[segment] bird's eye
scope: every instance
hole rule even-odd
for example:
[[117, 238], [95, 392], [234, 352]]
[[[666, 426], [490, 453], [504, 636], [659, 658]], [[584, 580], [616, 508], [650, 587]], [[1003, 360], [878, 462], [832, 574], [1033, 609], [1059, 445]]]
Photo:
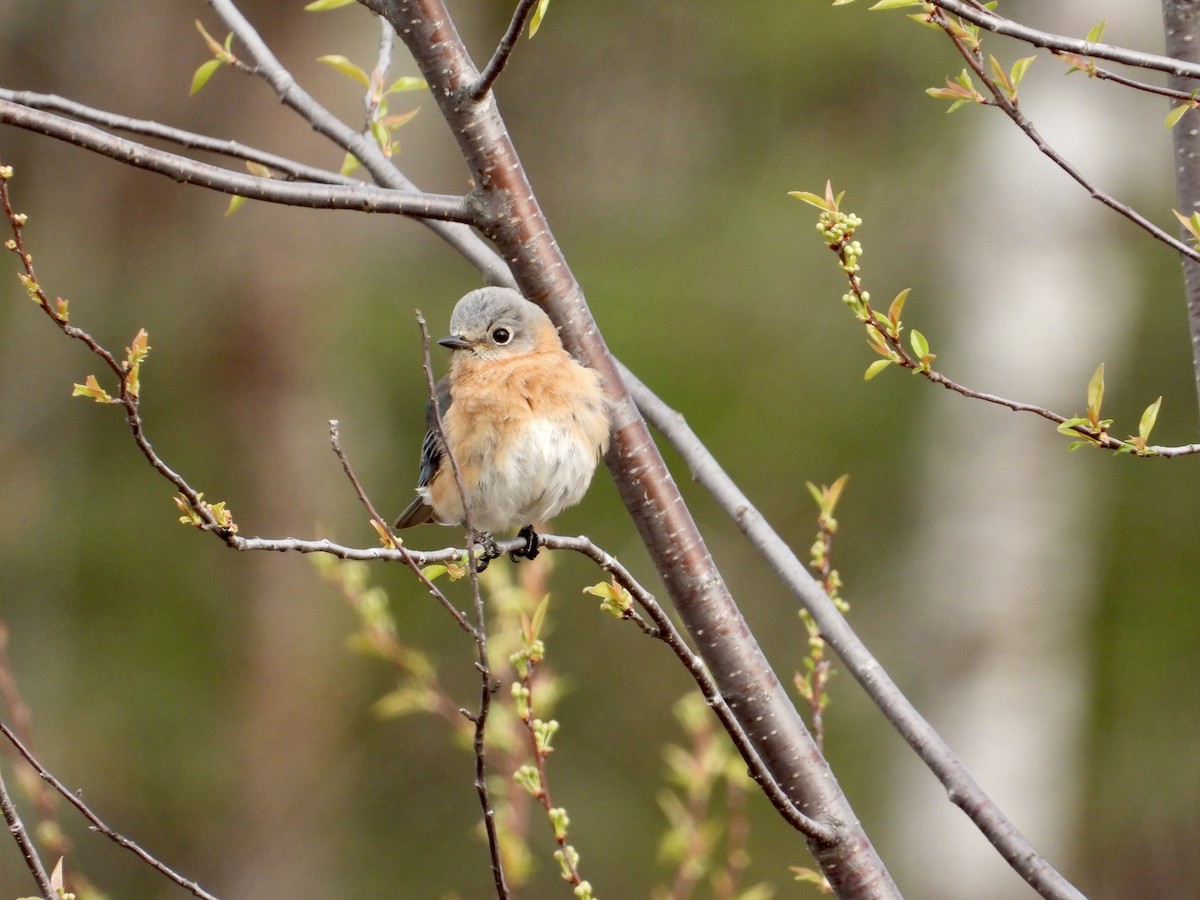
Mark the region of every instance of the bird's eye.
[[504, 345], [510, 342], [512, 335], [510, 331], [507, 328], [499, 327], [492, 332], [492, 338], [497, 345]]

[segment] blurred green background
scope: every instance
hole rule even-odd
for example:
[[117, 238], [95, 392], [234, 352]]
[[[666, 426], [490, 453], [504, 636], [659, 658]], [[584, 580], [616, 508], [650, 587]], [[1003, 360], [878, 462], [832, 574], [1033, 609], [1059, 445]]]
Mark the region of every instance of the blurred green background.
[[[1156, 441], [1196, 440], [1196, 401], [1177, 258], [1068, 182], [994, 110], [946, 110], [923, 92], [963, 67], [947, 41], [895, 14], [812, 2], [572, 4], [559, 0], [532, 43], [523, 40], [496, 93], [534, 186], [612, 350], [680, 412], [802, 558], [815, 534], [815, 509], [803, 485], [850, 474], [835, 554], [862, 637], [1026, 835], [1091, 897], [1200, 896], [1200, 786], [1195, 464], [1071, 454], [1050, 425], [979, 405], [892, 371], [865, 385], [861, 373], [873, 357], [840, 301], [845, 282], [814, 231], [815, 212], [786, 195], [833, 182], [863, 219], [864, 276], [876, 302], [913, 287], [905, 319], [929, 336], [944, 372], [978, 388], [1080, 414], [1090, 373], [1105, 361], [1114, 433], [1131, 433], [1145, 404], [1164, 394]], [[432, 716], [379, 720], [369, 707], [395, 684], [387, 667], [346, 649], [356, 617], [300, 556], [238, 555], [177, 521], [169, 487], [136, 453], [118, 411], [70, 398], [70, 387], [99, 366], [27, 302], [9, 259], [0, 313], [0, 617], [43, 761], [109, 822], [215, 893], [231, 897], [485, 897], [490, 883], [467, 756]], [[366, 547], [376, 541], [327, 443], [328, 419], [340, 419], [344, 446], [377, 505], [396, 513], [411, 497], [425, 399], [414, 307], [438, 330], [477, 274], [420, 226], [400, 219], [249, 204], [225, 219], [226, 198], [9, 128], [0, 131], [0, 149], [46, 290], [70, 299], [73, 320], [116, 350], [146, 327], [153, 350], [143, 374], [143, 417], [157, 451], [212, 500], [227, 499], [244, 535], [321, 537]], [[645, 896], [673, 873], [656, 861], [663, 743], [681, 739], [670, 708], [690, 684], [667, 652], [605, 616], [579, 590], [600, 578], [583, 560], [555, 559], [548, 656], [569, 684], [551, 774], [556, 801], [569, 808], [584, 873], [602, 898]], [[193, 19], [222, 39], [226, 31], [204, 4], [0, 1], [0, 86], [60, 94], [94, 106], [241, 141], [332, 169], [341, 160], [258, 81], [225, 69], [189, 100], [191, 72], [207, 57]], [[909, 897], [1029, 897], [844, 673], [834, 680], [827, 751], [849, 799]], [[1104, 186], [1172, 231], [1173, 184], [1165, 102], [1085, 80], [1042, 53], [1023, 85], [1022, 103], [1042, 130]], [[241, 7], [304, 86], [351, 124], [362, 119], [360, 89], [314, 59], [339, 52], [370, 68], [378, 25], [357, 6], [319, 15], [258, 0]], [[666, 450], [733, 592], [785, 682], [806, 651], [794, 601]], [[404, 570], [376, 566], [405, 640], [433, 655], [462, 705], [475, 704], [471, 646]], [[1160, 51], [1159, 7], [1149, 0], [1042, 3], [1004, 4], [1028, 23], [1079, 36], [1106, 17], [1108, 42]], [[467, 176], [429, 99], [405, 94], [392, 109], [423, 108], [401, 134], [400, 168], [428, 190], [463, 192]], [[76, 848], [69, 861], [115, 897], [175, 897], [177, 890], [62, 811]], [[600, 473], [585, 503], [561, 516], [554, 530], [588, 534], [658, 588], [607, 474]], [[809, 863], [802, 843], [757, 796], [751, 803], [750, 881], [770, 880], [783, 896], [813, 896], [786, 868]], [[476, 58], [489, 54], [512, 3], [450, 4]], [[544, 827], [539, 869], [525, 897], [563, 896]], [[13, 845], [0, 854], [0, 897], [32, 892]], [[1008, 63], [1030, 50], [993, 38], [986, 47]], [[458, 538], [430, 527], [411, 543], [436, 548]], [[398, 45], [395, 73], [415, 72]]]

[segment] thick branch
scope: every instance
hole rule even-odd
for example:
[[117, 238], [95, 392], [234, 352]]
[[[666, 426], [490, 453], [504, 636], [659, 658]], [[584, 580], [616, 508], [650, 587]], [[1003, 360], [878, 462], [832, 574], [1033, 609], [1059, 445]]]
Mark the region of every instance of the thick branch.
[[869, 696], [943, 784], [951, 800], [963, 810], [1016, 871], [1044, 897], [1082, 900], [1082, 895], [1036, 851], [970, 775], [946, 743], [912, 705], [859, 638], [805, 566], [726, 473], [681, 416], [652, 393], [630, 371], [623, 369], [623, 375], [643, 413], [680, 453], [688, 465], [694, 479], [714, 497], [817, 622], [822, 635]]
[[899, 894], [776, 674], [771, 668], [731, 596], [648, 431], [629, 398], [577, 284], [550, 231], [490, 92], [476, 103], [469, 95], [479, 76], [441, 0], [359, 0], [390, 20], [414, 57], [455, 138], [475, 184], [485, 217], [481, 227], [509, 263], [525, 296], [542, 304], [560, 328], [568, 351], [603, 375], [615, 405], [613, 441], [607, 459], [623, 498], [683, 620], [725, 698], [773, 776], [806, 815], [836, 827], [839, 840], [827, 843], [810, 840], [808, 845], [837, 892], [844, 897], [893, 897]]
[[[1200, 210], [1200, 137], [1194, 123], [1197, 113], [1192, 111], [1171, 131], [1175, 156], [1176, 190], [1178, 208], [1186, 218]], [[1191, 0], [1162, 0], [1166, 50], [1172, 57], [1195, 64], [1200, 58], [1200, 8]], [[1194, 256], [1182, 258], [1185, 292], [1193, 357], [1194, 376], [1199, 399], [1200, 397], [1200, 264]], [[1170, 77], [1170, 88], [1190, 94], [1198, 87], [1195, 80], [1177, 73]]]

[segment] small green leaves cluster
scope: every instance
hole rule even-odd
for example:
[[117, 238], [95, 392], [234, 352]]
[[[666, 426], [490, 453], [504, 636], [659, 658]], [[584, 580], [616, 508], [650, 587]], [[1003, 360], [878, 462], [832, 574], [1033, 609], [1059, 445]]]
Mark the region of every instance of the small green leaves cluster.
[[735, 897], [739, 900], [768, 900], [775, 892], [765, 883], [742, 889], [740, 883], [750, 862], [746, 846], [748, 831], [744, 803], [751, 784], [745, 764], [714, 724], [714, 717], [701, 695], [693, 691], [674, 703], [673, 713], [683, 730], [685, 741], [664, 748], [668, 787], [661, 791], [657, 800], [668, 822], [659, 846], [659, 859], [677, 868], [670, 891], [661, 887], [652, 892], [653, 900], [667, 900], [698, 895], [702, 882], [709, 882], [712, 897]]
[[595, 585], [583, 588], [583, 593], [593, 595], [601, 598], [601, 610], [608, 613], [618, 619], [626, 619], [631, 616], [633, 609], [633, 602], [632, 597], [628, 590], [613, 577], [609, 582], [601, 582]]
[[[344, 561], [322, 554], [312, 554], [310, 561], [322, 580], [335, 588], [358, 618], [358, 629], [347, 638], [347, 647], [354, 652], [381, 660], [392, 666], [398, 677], [398, 685], [373, 703], [373, 712], [381, 718], [392, 719], [419, 713], [439, 713], [455, 710], [457, 706], [440, 685], [435, 663], [429, 656], [400, 640], [386, 589], [370, 583], [370, 566], [363, 561]], [[448, 717], [463, 733], [470, 732], [470, 725], [458, 716]]]
[[[191, 525], [203, 530], [209, 528], [209, 521], [214, 522], [216, 526], [234, 535], [239, 530], [225, 501], [211, 504], [203, 500], [204, 492], [197, 492], [194, 503], [181, 493], [174, 496], [174, 502], [183, 514], [179, 519], [180, 524]], [[206, 519], [204, 513], [210, 518]]]
[[[139, 329], [130, 346], [126, 348], [126, 356], [120, 365], [126, 395], [131, 401], [137, 402], [140, 391], [140, 366], [149, 353], [148, 335], [145, 329]], [[99, 403], [107, 404], [122, 403], [121, 398], [112, 396], [101, 387], [95, 375], [88, 375], [83, 384], [74, 383], [72, 393], [72, 397], [87, 397]], [[52, 314], [59, 321], [65, 324], [67, 320], [67, 311], [66, 302], [59, 298], [57, 312]], [[35, 297], [41, 306], [40, 289], [34, 285]], [[24, 277], [22, 281], [32, 281]]]
[[1128, 453], [1140, 456], [1154, 455], [1155, 451], [1149, 444], [1150, 435], [1156, 423], [1162, 400], [1161, 395], [1144, 410], [1139, 422], [1138, 434], [1122, 441], [1110, 436], [1109, 430], [1113, 423], [1112, 419], [1100, 418], [1105, 389], [1104, 364], [1100, 363], [1088, 383], [1086, 411], [1084, 416], [1067, 418], [1056, 427], [1060, 433], [1076, 439], [1067, 448], [1072, 451], [1084, 446], [1092, 446], [1115, 450], [1119, 453]]
[[903, 330], [900, 315], [910, 292], [906, 288], [892, 300], [886, 316], [880, 316], [870, 303], [870, 293], [864, 289], [860, 276], [863, 249], [860, 242], [853, 238], [862, 221], [860, 217], [840, 209], [844, 191], [835, 195], [828, 181], [823, 195], [802, 191], [792, 191], [790, 195], [820, 210], [817, 229], [825, 243], [838, 257], [842, 270], [848, 277], [849, 289], [842, 297], [843, 302], [866, 327], [868, 345], [883, 358], [869, 365], [863, 377], [868, 381], [892, 364], [928, 375], [932, 372], [931, 363], [937, 356], [930, 351], [928, 339], [915, 328], [909, 332], [910, 353], [904, 348], [900, 338]]
[[[342, 54], [319, 56], [317, 61], [332, 68], [366, 89], [366, 105], [370, 112], [368, 126], [372, 136], [386, 157], [391, 157], [398, 148], [395, 132], [414, 118], [419, 111], [419, 107], [399, 114], [388, 114], [388, 98], [392, 95], [424, 90], [428, 87], [424, 79], [414, 76], [401, 76], [385, 87], [383, 83], [384, 73], [378, 67], [369, 74]], [[342, 174], [348, 174], [357, 164], [349, 155], [342, 168]]]
[[545, 646], [540, 636], [544, 625], [549, 599], [547, 595], [538, 605], [532, 617], [521, 613], [521, 646], [509, 656], [509, 661], [516, 676], [511, 691], [517, 716], [526, 729], [534, 761], [518, 766], [513, 776], [514, 783], [524, 789], [542, 805], [552, 826], [557, 847], [553, 855], [559, 864], [563, 879], [574, 886], [574, 896], [581, 898], [594, 898], [591, 885], [580, 877], [578, 869], [579, 853], [568, 841], [569, 817], [565, 809], [552, 804], [546, 777], [546, 759], [554, 751], [553, 740], [560, 727], [558, 720], [541, 718], [535, 715], [534, 674], [545, 658]]
[[[849, 605], [840, 594], [842, 583], [839, 573], [832, 566], [832, 542], [838, 528], [835, 511], [848, 480], [848, 475], [842, 475], [830, 486], [817, 486], [808, 481], [806, 486], [818, 507], [818, 533], [810, 551], [810, 567], [816, 572], [826, 594], [841, 613], [849, 612]], [[828, 703], [827, 684], [833, 673], [830, 660], [826, 654], [826, 643], [814, 619], [805, 608], [799, 614], [807, 633], [809, 650], [803, 661], [803, 671], [795, 673], [793, 680], [798, 692], [810, 708], [814, 737], [819, 747], [824, 743], [823, 715]]]
[[[1084, 71], [1090, 79], [1097, 77], [1099, 72], [1094, 60], [1089, 57], [1086, 58], [1073, 53], [1062, 51], [1056, 51], [1056, 55], [1070, 64], [1066, 74], [1071, 74], [1077, 71]], [[1107, 19], [1101, 21], [1091, 28], [1086, 37], [1087, 43], [1097, 43], [1101, 40], [1107, 25]]]
[[1190, 217], [1186, 217], [1176, 209], [1172, 211], [1183, 227], [1188, 234], [1193, 246], [1200, 247], [1200, 212], [1193, 212]]

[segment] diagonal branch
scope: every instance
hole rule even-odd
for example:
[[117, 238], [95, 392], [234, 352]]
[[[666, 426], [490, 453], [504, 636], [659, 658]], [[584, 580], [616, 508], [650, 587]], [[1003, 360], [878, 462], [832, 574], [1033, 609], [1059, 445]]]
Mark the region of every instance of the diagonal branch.
[[1030, 120], [1025, 116], [1016, 103], [996, 83], [988, 72], [980, 51], [969, 47], [950, 25], [941, 10], [934, 10], [929, 19], [943, 29], [970, 67], [992, 95], [989, 104], [1001, 109], [1034, 144], [1048, 158], [1095, 199], [1126, 218], [1186, 258], [1200, 263], [1200, 251], [1168, 233], [1131, 207], [1117, 200], [1088, 179], [1077, 167], [1046, 142]]
[[679, 414], [654, 395], [626, 368], [622, 373], [642, 412], [680, 453], [696, 481], [713, 496], [818, 624], [821, 634], [868, 695], [944, 786], [951, 801], [961, 808], [1016, 871], [1044, 897], [1082, 900], [1082, 895], [1042, 857], [982, 789], [932, 726], [923, 718], [866, 647], [812, 575], [744, 493], [740, 490]]
[[[16, 841], [26, 865], [33, 876], [45, 900], [54, 900], [58, 895], [51, 885], [50, 879], [9, 795], [2, 776], [0, 776], [0, 810], [11, 834]], [[8, 735], [7, 728], [0, 723], [0, 727]]]
[[508, 27], [491, 58], [467, 93], [470, 99], [477, 102], [489, 91], [505, 67], [526, 24], [539, 0], [520, 0]]
[[[143, 862], [203, 900], [218, 900], [214, 896], [203, 889], [196, 883], [180, 875], [164, 864], [133, 841], [110, 828], [88, 807], [76, 792], [72, 791], [42, 765], [7, 725], [0, 721], [0, 731], [33, 769], [41, 779], [49, 784], [66, 800], [79, 811], [90, 824], [92, 828], [135, 855]], [[57, 893], [48, 893], [46, 897], [57, 897]]]

